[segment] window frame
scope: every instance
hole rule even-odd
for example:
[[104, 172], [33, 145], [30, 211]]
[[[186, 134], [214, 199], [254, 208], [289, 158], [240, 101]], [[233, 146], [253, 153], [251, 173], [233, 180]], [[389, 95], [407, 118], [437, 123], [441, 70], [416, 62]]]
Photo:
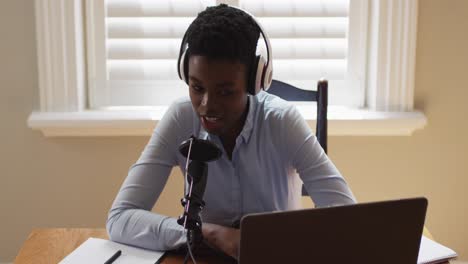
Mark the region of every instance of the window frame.
[[[104, 4], [100, 7], [91, 4], [91, 0], [71, 0], [67, 1], [35, 0], [37, 46], [40, 104], [39, 110], [32, 112], [28, 120], [29, 127], [42, 131], [45, 136], [75, 136], [150, 135], [154, 127], [165, 111], [165, 107], [112, 110], [89, 110], [89, 102], [97, 99], [89, 96], [89, 84], [100, 69], [92, 66], [95, 62], [102, 60], [105, 52], [86, 49], [87, 42], [99, 41], [90, 37], [85, 38], [84, 32], [92, 30], [104, 30], [103, 26], [85, 27], [85, 16], [93, 22], [92, 17], [84, 15], [103, 12]], [[351, 83], [365, 89], [361, 108], [329, 107], [329, 135], [409, 135], [426, 125], [427, 119], [423, 113], [413, 109], [414, 74], [417, 26], [417, 0], [350, 0], [350, 48], [360, 52], [349, 52], [348, 63], [354, 65], [347, 78]], [[297, 105], [312, 128], [315, 124], [315, 108], [305, 105]]]

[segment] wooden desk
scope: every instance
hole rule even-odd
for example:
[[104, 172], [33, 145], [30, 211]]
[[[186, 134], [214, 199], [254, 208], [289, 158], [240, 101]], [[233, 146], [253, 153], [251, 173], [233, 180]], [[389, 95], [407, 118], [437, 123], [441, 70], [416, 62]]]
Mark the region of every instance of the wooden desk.
[[[32, 231], [20, 250], [14, 262], [16, 264], [56, 264], [69, 254], [90, 237], [108, 239], [105, 229], [75, 228], [39, 228]], [[196, 257], [197, 263], [203, 264], [212, 263], [232, 263], [234, 262], [214, 256], [206, 256]], [[161, 263], [170, 264], [183, 263], [184, 257], [181, 255], [172, 254], [165, 256]]]
[[[57, 263], [74, 250], [82, 243], [90, 237], [109, 239], [105, 230], [106, 229], [74, 228], [39, 228], [32, 231], [20, 250], [14, 262], [16, 264], [46, 264]], [[204, 256], [202, 257], [196, 257], [197, 263], [203, 264], [212, 263], [233, 263], [230, 261], [213, 256]], [[169, 264], [183, 263], [183, 256], [171, 254], [164, 258], [162, 263]], [[424, 233], [427, 237], [433, 238], [425, 228]]]

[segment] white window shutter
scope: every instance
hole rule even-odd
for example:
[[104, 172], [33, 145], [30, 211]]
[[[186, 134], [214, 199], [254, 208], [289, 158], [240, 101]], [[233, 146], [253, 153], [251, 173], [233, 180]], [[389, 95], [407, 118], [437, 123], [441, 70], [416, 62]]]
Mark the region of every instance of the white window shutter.
[[[167, 105], [175, 99], [188, 94], [186, 84], [179, 80], [176, 66], [182, 36], [197, 14], [208, 6], [216, 4], [216, 1], [145, 0], [105, 0], [105, 5], [103, 25], [106, 33], [104, 37], [96, 37], [91, 45], [103, 46], [106, 52], [103, 60], [97, 55], [88, 60], [94, 65], [90, 74], [91, 107], [96, 108], [112, 106], [142, 106]], [[273, 53], [273, 78], [284, 81], [305, 89], [315, 89], [317, 80], [323, 77], [329, 80], [329, 104], [357, 105], [349, 101], [350, 95], [356, 92], [346, 86], [347, 58], [348, 43], [347, 39], [349, 0], [241, 0], [235, 1], [239, 7], [254, 15], [260, 22], [270, 37]], [[259, 51], [265, 54], [263, 40], [259, 40]]]
[[[270, 38], [273, 52], [273, 78], [283, 81], [304, 89], [315, 90], [319, 78], [326, 78], [329, 82], [329, 104], [349, 104], [347, 93], [351, 93], [350, 88], [345, 86], [347, 67], [347, 36], [349, 0], [293, 0], [289, 1], [279, 0], [240, 0], [239, 6], [253, 15], [259, 20]], [[264, 44], [261, 40], [259, 44], [260, 50], [265, 54]]]

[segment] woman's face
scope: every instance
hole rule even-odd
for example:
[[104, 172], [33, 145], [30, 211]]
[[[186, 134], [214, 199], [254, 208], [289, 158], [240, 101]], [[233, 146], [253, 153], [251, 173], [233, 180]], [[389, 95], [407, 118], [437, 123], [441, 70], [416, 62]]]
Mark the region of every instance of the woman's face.
[[188, 66], [189, 90], [190, 97], [193, 107], [197, 113], [203, 126], [209, 133], [217, 135], [222, 139], [235, 139], [242, 129], [246, 116], [248, 99], [246, 86], [246, 66], [239, 62], [234, 62], [223, 60], [210, 59], [204, 56], [198, 56], [194, 55], [190, 57]]

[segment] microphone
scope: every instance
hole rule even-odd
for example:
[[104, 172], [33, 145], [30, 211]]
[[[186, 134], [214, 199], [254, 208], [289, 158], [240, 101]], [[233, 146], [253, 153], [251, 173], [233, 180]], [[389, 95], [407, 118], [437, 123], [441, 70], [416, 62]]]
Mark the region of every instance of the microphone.
[[198, 200], [202, 200], [203, 198], [204, 193], [206, 185], [207, 179], [208, 168], [206, 163], [198, 160], [192, 160], [189, 165], [188, 170], [188, 174], [192, 176], [187, 179], [190, 186], [192, 184], [192, 180], [193, 180], [192, 191], [192, 195], [191, 193], [192, 200], [196, 199]]
[[[210, 141], [202, 139], [198, 139], [193, 136], [181, 143], [179, 147], [179, 151], [183, 156], [188, 158], [194, 160], [205, 162], [213, 161], [217, 159], [222, 155], [222, 151], [213, 143]], [[187, 156], [190, 149], [190, 157]], [[192, 143], [191, 150], [190, 145], [191, 141]]]
[[[188, 184], [192, 186], [192, 191], [191, 196], [197, 199], [202, 200], [206, 186], [208, 169], [206, 162], [217, 160], [222, 154], [222, 151], [213, 143], [207, 140], [199, 139], [192, 137], [185, 141], [181, 143], [179, 147], [179, 151], [188, 161], [191, 160], [188, 166], [187, 172], [190, 177], [187, 177]], [[192, 178], [193, 180], [193, 186], [192, 183]]]
[[202, 241], [203, 237], [201, 231], [202, 221], [201, 223], [200, 213], [205, 204], [203, 197], [207, 181], [208, 170], [208, 166], [206, 162], [217, 160], [222, 155], [222, 151], [213, 143], [207, 140], [202, 139], [198, 139], [191, 135], [190, 139], [183, 141], [179, 147], [179, 151], [183, 156], [187, 158], [186, 171], [186, 179], [189, 185], [189, 189], [183, 191], [187, 192], [181, 202], [182, 206], [184, 206], [184, 212], [177, 221], [179, 225], [182, 225], [185, 229], [189, 230], [188, 236], [192, 242], [198, 243]]

